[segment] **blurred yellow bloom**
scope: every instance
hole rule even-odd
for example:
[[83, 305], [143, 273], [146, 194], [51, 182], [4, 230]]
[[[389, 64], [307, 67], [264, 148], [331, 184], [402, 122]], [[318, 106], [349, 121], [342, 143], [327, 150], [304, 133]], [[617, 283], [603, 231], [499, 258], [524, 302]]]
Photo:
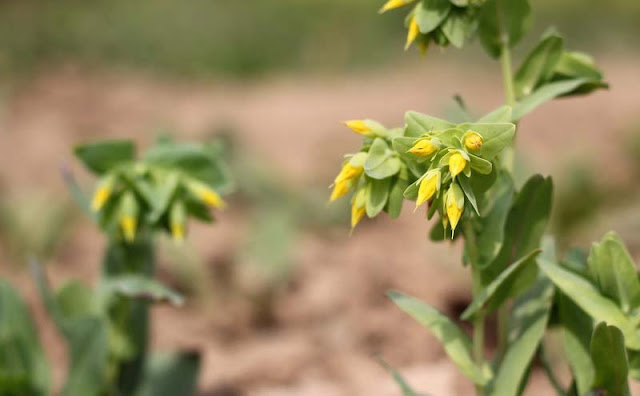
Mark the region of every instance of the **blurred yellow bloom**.
[[449, 170], [453, 178], [454, 178], [464, 170], [466, 166], [467, 162], [461, 153], [456, 152], [451, 155], [448, 162], [449, 164]]
[[365, 135], [371, 133], [371, 129], [370, 128], [364, 120], [348, 120], [350, 121], [345, 121], [344, 124], [353, 131], [359, 134]]
[[333, 202], [340, 198], [349, 192], [350, 186], [350, 185], [349, 181], [342, 181], [340, 182], [335, 184], [330, 198], [330, 202]]
[[420, 156], [428, 156], [434, 153], [437, 149], [430, 138], [425, 138], [417, 140], [414, 145], [408, 152]]
[[416, 202], [416, 209], [421, 205], [428, 201], [433, 197], [440, 187], [440, 183], [441, 173], [439, 169], [437, 169], [428, 172], [426, 176], [421, 180], [420, 184], [417, 201]]
[[401, 7], [407, 5], [411, 3], [416, 0], [388, 0], [379, 11], [379, 13], [383, 13], [387, 11]]
[[343, 167], [338, 175], [334, 180], [335, 184], [350, 180], [351, 180], [359, 176], [363, 171], [363, 166], [354, 166], [347, 162]]
[[351, 226], [352, 230], [354, 229], [364, 216], [366, 212], [366, 191], [364, 188], [360, 188], [353, 198], [351, 214]]
[[203, 183], [193, 180], [192, 180], [187, 184], [187, 188], [200, 200], [207, 205], [216, 209], [223, 209], [227, 205], [217, 192], [212, 189]]
[[457, 184], [453, 183], [447, 193], [445, 205], [448, 220], [450, 223], [453, 231], [455, 230], [458, 224], [464, 209], [464, 197], [463, 193], [460, 188]]
[[405, 46], [405, 50], [407, 50], [416, 39], [418, 36], [420, 32], [418, 24], [416, 19], [413, 15], [409, 24], [408, 33], [406, 42]]
[[465, 137], [464, 142], [466, 148], [472, 151], [473, 151], [477, 150], [481, 148], [483, 144], [483, 138], [476, 132], [472, 131], [468, 131]]
[[133, 242], [135, 238], [137, 223], [137, 221], [135, 217], [128, 215], [123, 215], [120, 219], [120, 225], [122, 229], [124, 237], [127, 242]]
[[184, 225], [179, 223], [172, 223], [171, 226], [171, 231], [174, 241], [180, 243], [184, 241], [184, 237], [185, 233]]
[[176, 200], [171, 207], [169, 215], [171, 233], [174, 241], [178, 243], [182, 243], [184, 239], [185, 233], [185, 227], [187, 219], [187, 215], [186, 210], [184, 203], [180, 200]]
[[99, 184], [92, 198], [91, 209], [95, 212], [101, 210], [104, 205], [110, 197], [112, 193], [115, 180], [114, 180], [113, 176], [106, 176]]

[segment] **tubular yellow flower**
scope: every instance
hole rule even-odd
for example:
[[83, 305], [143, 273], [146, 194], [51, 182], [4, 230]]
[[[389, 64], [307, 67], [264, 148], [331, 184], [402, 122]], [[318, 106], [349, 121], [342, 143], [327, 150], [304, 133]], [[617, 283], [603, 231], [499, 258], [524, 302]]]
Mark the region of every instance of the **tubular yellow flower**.
[[333, 181], [337, 184], [346, 181], [351, 180], [359, 176], [363, 171], [363, 167], [359, 166], [354, 166], [347, 162], [343, 167], [338, 175]]
[[380, 14], [393, 9], [399, 8], [403, 6], [407, 5], [413, 2], [415, 0], [388, 0], [379, 11]]
[[348, 120], [350, 121], [345, 121], [344, 124], [353, 131], [359, 134], [364, 135], [368, 134], [372, 132], [371, 129], [364, 120]]
[[431, 138], [423, 138], [416, 141], [414, 145], [408, 152], [419, 156], [428, 156], [436, 152], [437, 148], [433, 143]]
[[122, 229], [124, 237], [127, 242], [133, 242], [135, 238], [137, 223], [136, 218], [130, 215], [123, 215], [120, 219], [120, 225]]
[[416, 203], [416, 209], [421, 205], [431, 199], [440, 188], [441, 174], [440, 170], [436, 169], [428, 172], [426, 176], [421, 181], [418, 193], [418, 197]]
[[464, 209], [464, 195], [460, 188], [457, 184], [453, 183], [447, 193], [445, 205], [448, 221], [450, 222], [452, 229], [452, 233], [456, 229]]
[[405, 46], [405, 50], [408, 50], [411, 45], [417, 38], [420, 32], [418, 24], [416, 19], [414, 15], [410, 20], [408, 31], [407, 38]]
[[207, 186], [203, 183], [193, 180], [192, 180], [187, 183], [187, 188], [200, 200], [207, 205], [216, 209], [224, 209], [226, 204], [217, 192]]
[[364, 216], [366, 211], [365, 207], [364, 205], [360, 207], [358, 206], [356, 201], [354, 201], [352, 205], [351, 218], [351, 228], [354, 229]]
[[184, 204], [181, 200], [176, 200], [171, 207], [169, 215], [170, 219], [170, 227], [172, 236], [175, 242], [182, 243], [184, 239], [185, 233], [185, 228], [187, 217], [186, 209]]
[[349, 181], [342, 181], [335, 184], [330, 198], [330, 202], [333, 202], [340, 198], [348, 193], [350, 189], [350, 185]]
[[91, 209], [95, 212], [101, 210], [104, 205], [110, 197], [112, 193], [115, 180], [113, 176], [108, 176], [99, 183], [93, 196], [91, 204]]
[[173, 223], [171, 225], [171, 230], [172, 236], [175, 242], [178, 243], [182, 243], [184, 240], [184, 235], [185, 233], [183, 224]]
[[479, 149], [483, 146], [483, 139], [477, 132], [473, 131], [468, 131], [465, 136], [464, 140], [464, 144], [467, 149], [473, 151], [475, 151]]
[[453, 178], [454, 178], [463, 171], [466, 167], [467, 161], [464, 157], [460, 152], [455, 152], [450, 157], [448, 162], [449, 166], [449, 170]]

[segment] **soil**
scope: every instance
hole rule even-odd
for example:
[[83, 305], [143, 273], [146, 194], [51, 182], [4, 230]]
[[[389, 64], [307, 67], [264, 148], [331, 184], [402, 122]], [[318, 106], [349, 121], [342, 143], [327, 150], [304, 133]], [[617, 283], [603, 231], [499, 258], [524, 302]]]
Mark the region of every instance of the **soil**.
[[[202, 352], [203, 366], [199, 386], [202, 396], [286, 396], [399, 395], [400, 391], [374, 357], [380, 355], [398, 368], [415, 388], [428, 395], [471, 395], [472, 387], [448, 361], [441, 347], [430, 334], [393, 306], [383, 295], [387, 289], [397, 289], [422, 299], [450, 315], [458, 315], [469, 301], [469, 279], [458, 261], [460, 246], [428, 242], [428, 223], [407, 207], [398, 222], [383, 218], [366, 222], [350, 237], [347, 225], [303, 232], [295, 246], [292, 278], [274, 292], [274, 305], [266, 320], [262, 320], [246, 290], [238, 289], [238, 271], [233, 268], [235, 254], [248, 227], [245, 207], [232, 205], [214, 227], [193, 226], [189, 243], [199, 254], [206, 292], [196, 293], [182, 309], [162, 305], [153, 310], [153, 347], [159, 349], [194, 349]], [[357, 149], [360, 139], [339, 124], [340, 120], [371, 117], [389, 125], [400, 125], [407, 108], [441, 116], [452, 93], [460, 93], [482, 113], [500, 105], [499, 78], [486, 72], [436, 62], [405, 65], [385, 72], [336, 77], [314, 76], [277, 78], [251, 83], [167, 81], [125, 72], [86, 71], [70, 66], [16, 82], [5, 93], [0, 118], [0, 182], [5, 200], [19, 192], [29, 194], [50, 194], [60, 200], [68, 199], [58, 172], [61, 163], [69, 164], [84, 183], [92, 180], [72, 160], [69, 147], [81, 140], [106, 137], [133, 137], [143, 145], [149, 144], [160, 129], [178, 131], [181, 139], [199, 139], [223, 128], [229, 131], [246, 150], [278, 171], [287, 184], [301, 187], [328, 185], [344, 152]], [[576, 158], [587, 158], [602, 169], [602, 177], [614, 177], [625, 168], [614, 160], [620, 152], [620, 142], [637, 123], [640, 101], [636, 62], [603, 55], [603, 65], [613, 89], [586, 98], [558, 101], [542, 108], [522, 123], [517, 145], [527, 158], [526, 168], [554, 174]], [[88, 221], [77, 215], [66, 241], [47, 265], [52, 283], [58, 286], [73, 276], [95, 284], [104, 240]], [[9, 255], [7, 246], [0, 247], [0, 274], [16, 283], [34, 311], [50, 360], [55, 362], [54, 383], [61, 384], [65, 375], [65, 350], [37, 298], [28, 274]], [[535, 370], [530, 395], [553, 394], [550, 386], [539, 370]], [[162, 264], [161, 277], [173, 283], [170, 264]]]

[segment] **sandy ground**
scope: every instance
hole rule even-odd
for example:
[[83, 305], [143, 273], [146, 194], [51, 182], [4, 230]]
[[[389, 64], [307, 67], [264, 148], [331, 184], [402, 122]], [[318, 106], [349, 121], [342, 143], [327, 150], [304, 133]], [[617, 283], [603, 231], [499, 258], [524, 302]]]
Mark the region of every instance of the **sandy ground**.
[[[425, 300], [447, 313], [456, 316], [468, 301], [468, 276], [458, 262], [459, 246], [437, 245], [427, 241], [428, 224], [408, 209], [397, 222], [384, 218], [365, 224], [349, 239], [347, 226], [323, 232], [310, 231], [301, 236], [294, 253], [296, 267], [290, 283], [280, 291], [274, 309], [274, 322], [269, 326], [254, 326], [247, 298], [234, 301], [213, 289], [206, 299], [194, 299], [182, 309], [159, 307], [154, 310], [153, 345], [159, 349], [194, 348], [203, 352], [203, 370], [200, 380], [201, 394], [212, 396], [246, 395], [285, 396], [399, 395], [398, 389], [373, 357], [379, 353], [400, 369], [414, 387], [427, 395], [471, 395], [471, 387], [449, 362], [434, 338], [385, 300], [383, 292], [393, 287]], [[57, 171], [60, 163], [73, 163], [68, 148], [80, 140], [102, 137], [132, 137], [146, 145], [163, 127], [178, 131], [186, 139], [197, 139], [223, 127], [230, 129], [244, 148], [274, 169], [292, 186], [327, 185], [343, 153], [358, 149], [358, 138], [337, 123], [345, 119], [371, 117], [389, 125], [401, 125], [405, 109], [440, 115], [452, 93], [460, 93], [481, 112], [498, 106], [501, 99], [498, 75], [441, 64], [420, 63], [385, 72], [339, 77], [277, 78], [255, 83], [190, 83], [161, 81], [132, 74], [85, 72], [69, 67], [17, 83], [5, 95], [0, 117], [0, 185], [7, 194], [20, 190], [40, 194], [46, 191], [62, 198], [65, 193]], [[603, 169], [603, 177], [615, 177], [619, 141], [638, 123], [640, 100], [637, 62], [605, 56], [603, 66], [614, 89], [581, 99], [560, 101], [541, 109], [522, 123], [517, 143], [530, 168], [553, 173], [576, 158], [587, 156]], [[221, 284], [219, 268], [234, 254], [247, 227], [244, 208], [232, 206], [215, 227], [193, 227], [190, 238], [205, 263], [204, 272], [213, 284]], [[49, 272], [55, 285], [72, 276], [94, 281], [104, 241], [83, 219], [75, 224], [67, 241], [53, 260]], [[35, 298], [34, 289], [24, 272], [15, 269], [0, 249], [0, 273], [18, 283], [34, 309], [50, 356], [57, 363], [53, 376], [58, 384], [64, 379], [64, 350]], [[544, 395], [552, 392], [545, 379], [536, 371], [531, 395]]]

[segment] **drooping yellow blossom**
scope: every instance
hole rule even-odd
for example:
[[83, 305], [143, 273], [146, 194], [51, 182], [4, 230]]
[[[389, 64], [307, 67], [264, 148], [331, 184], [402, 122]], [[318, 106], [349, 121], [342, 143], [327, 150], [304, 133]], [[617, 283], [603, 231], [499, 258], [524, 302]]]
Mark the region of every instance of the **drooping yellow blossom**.
[[439, 169], [435, 169], [428, 172], [426, 176], [421, 180], [416, 203], [416, 209], [421, 205], [431, 199], [440, 188], [441, 176], [441, 172]]
[[348, 120], [350, 121], [345, 121], [344, 124], [353, 131], [359, 134], [364, 135], [368, 134], [372, 132], [371, 129], [364, 120]]
[[446, 198], [445, 204], [448, 221], [450, 222], [452, 229], [452, 233], [456, 229], [464, 209], [464, 195], [461, 189], [456, 183], [452, 183], [450, 188], [447, 193]]
[[460, 152], [454, 152], [450, 157], [448, 162], [449, 166], [449, 170], [453, 178], [454, 178], [459, 174], [464, 171], [465, 167], [466, 167], [467, 161], [464, 157]]
[[405, 50], [408, 50], [411, 45], [417, 38], [420, 32], [418, 24], [415, 16], [413, 16], [410, 21], [408, 31], [407, 38], [405, 46]]
[[184, 240], [184, 236], [185, 232], [183, 224], [173, 223], [171, 225], [171, 230], [172, 236], [175, 242], [178, 243], [182, 243]]
[[106, 202], [107, 202], [111, 195], [113, 190], [115, 180], [113, 176], [108, 176], [99, 183], [93, 196], [91, 204], [91, 209], [96, 212], [100, 211]]
[[135, 238], [137, 223], [136, 218], [130, 215], [123, 215], [120, 219], [120, 225], [122, 229], [124, 237], [127, 242], [133, 242]]
[[464, 141], [465, 146], [468, 150], [475, 151], [480, 149], [483, 145], [483, 138], [477, 132], [473, 131], [468, 131], [465, 136]]
[[379, 11], [380, 14], [390, 10], [402, 7], [411, 3], [416, 0], [388, 0]]
[[351, 183], [348, 181], [341, 181], [343, 182], [335, 183], [334, 185], [330, 199], [330, 202], [333, 202], [340, 198], [349, 192]]
[[351, 180], [357, 177], [362, 173], [364, 168], [361, 166], [354, 166], [347, 162], [343, 167], [338, 175], [333, 181], [337, 184], [346, 181]]
[[431, 138], [422, 138], [415, 142], [412, 148], [408, 150], [408, 152], [418, 156], [428, 156], [432, 154], [438, 150], [436, 146]]
[[216, 209], [223, 209], [227, 205], [217, 192], [212, 189], [203, 183], [194, 180], [190, 180], [186, 185], [189, 190], [200, 200], [207, 205]]
[[171, 207], [170, 214], [169, 213], [170, 221], [170, 227], [172, 236], [175, 242], [182, 243], [184, 239], [185, 233], [185, 228], [187, 217], [186, 209], [184, 203], [180, 200], [176, 200]]
[[351, 226], [352, 230], [354, 229], [364, 216], [366, 212], [366, 192], [365, 188], [360, 188], [354, 196], [352, 203], [351, 218]]

